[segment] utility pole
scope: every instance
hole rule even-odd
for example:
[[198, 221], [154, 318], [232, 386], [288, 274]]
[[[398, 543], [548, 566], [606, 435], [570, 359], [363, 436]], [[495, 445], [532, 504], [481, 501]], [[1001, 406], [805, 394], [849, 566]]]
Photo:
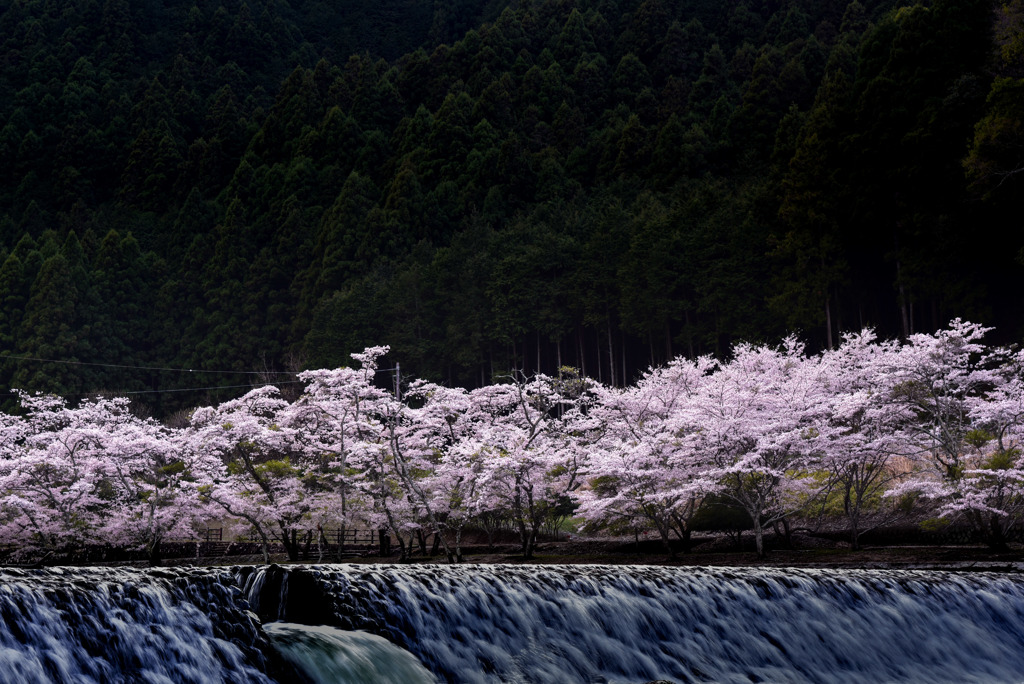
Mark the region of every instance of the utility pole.
[[397, 400], [401, 401], [400, 378], [400, 364], [396, 362], [395, 367], [395, 395]]

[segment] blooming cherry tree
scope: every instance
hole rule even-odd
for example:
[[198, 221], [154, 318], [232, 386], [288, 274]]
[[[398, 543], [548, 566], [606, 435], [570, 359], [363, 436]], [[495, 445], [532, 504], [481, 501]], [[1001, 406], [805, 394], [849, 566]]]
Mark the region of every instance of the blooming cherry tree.
[[6, 493], [3, 502], [5, 521], [2, 531], [4, 538], [51, 551], [94, 543], [147, 548], [154, 557], [161, 540], [169, 535], [188, 535], [191, 518], [185, 514], [179, 483], [183, 468], [167, 430], [154, 421], [132, 415], [127, 398], [86, 400], [73, 409], [63, 399], [47, 396], [20, 396], [26, 417], [5, 420], [2, 441], [5, 458], [0, 461], [0, 489]]
[[299, 523], [317, 508], [324, 494], [309, 486], [315, 479], [314, 467], [292, 448], [295, 430], [281, 426], [281, 417], [288, 404], [279, 395], [278, 388], [268, 386], [255, 389], [238, 399], [226, 402], [217, 407], [207, 407], [194, 411], [185, 442], [189, 467], [195, 477], [195, 487], [200, 500], [214, 505], [230, 516], [247, 521], [261, 540], [265, 560], [269, 561], [269, 540], [274, 536], [282, 542], [293, 561], [299, 556], [296, 534]]
[[381, 449], [382, 424], [380, 420], [381, 404], [387, 401], [387, 394], [373, 384], [380, 357], [388, 352], [388, 347], [372, 347], [352, 356], [360, 363], [360, 368], [343, 368], [306, 371], [298, 375], [306, 384], [303, 394], [287, 411], [286, 423], [294, 429], [294, 449], [303, 453], [303, 458], [315, 467], [323, 486], [335, 494], [330, 506], [320, 511], [321, 534], [324, 524], [338, 524], [341, 529], [339, 553], [342, 553], [346, 528], [366, 516], [370, 483], [366, 478], [368, 465], [376, 461]]
[[705, 357], [693, 362], [678, 358], [665, 367], [650, 371], [633, 387], [623, 389], [605, 388], [600, 389], [598, 407], [590, 415], [602, 424], [602, 437], [592, 446], [583, 472], [590, 484], [575, 494], [581, 505], [576, 514], [599, 523], [619, 521], [635, 528], [653, 526], [658, 532], [666, 549], [673, 554], [670, 541], [673, 533], [686, 543], [690, 534], [690, 521], [707, 495], [718, 489], [718, 483], [706, 475], [710, 464], [702, 459], [703, 454], [697, 447], [699, 426], [693, 406], [700, 388], [717, 364]]
[[575, 443], [565, 426], [577, 415], [575, 407], [584, 397], [566, 394], [556, 378], [538, 375], [531, 378], [513, 377], [513, 382], [481, 388], [473, 393], [473, 398], [488, 416], [479, 426], [478, 438], [486, 450], [485, 471], [480, 477], [481, 496], [487, 500], [482, 507], [507, 511], [519, 531], [523, 557], [532, 558], [542, 524], [547, 518], [579, 483], [579, 460]]
[[[987, 425], [1003, 438], [1008, 435], [1013, 419], [1016, 385], [1012, 372], [1001, 374], [992, 366], [995, 362], [981, 340], [989, 328], [955, 319], [947, 328], [930, 335], [920, 334], [912, 336], [895, 357], [889, 371], [897, 381], [893, 389], [892, 401], [912, 413], [904, 430], [914, 447], [922, 469], [890, 492], [895, 495], [913, 491], [939, 501], [941, 516], [962, 516], [976, 526], [993, 547], [1005, 547], [1003, 516], [1008, 512], [1004, 509], [1020, 490], [1021, 476], [1013, 453], [998, 449], [994, 452], [984, 447], [990, 436], [983, 428]], [[1005, 441], [997, 438], [996, 443], [1005, 445]]]
[[15, 544], [27, 550], [38, 549], [51, 551], [78, 546], [95, 540], [94, 531], [98, 523], [97, 512], [104, 505], [99, 493], [107, 474], [88, 456], [98, 433], [84, 425], [63, 399], [51, 396], [21, 394], [21, 404], [26, 413], [24, 421], [14, 421], [5, 428], [5, 457], [0, 464], [0, 489], [3, 493], [4, 520], [0, 536], [6, 543]]
[[703, 396], [697, 403], [694, 419], [700, 426], [700, 441], [696, 448], [704, 451], [712, 459], [706, 475], [720, 482], [719, 492], [745, 510], [751, 519], [758, 556], [764, 556], [763, 529], [804, 508], [825, 490], [825, 486], [810, 475], [820, 467], [823, 431], [827, 429], [823, 386], [818, 380], [821, 359], [806, 357], [803, 347], [793, 338], [788, 338], [781, 349], [743, 344], [734, 347], [732, 359], [720, 367], [702, 387]]
[[102, 400], [88, 407], [97, 414], [95, 420], [100, 432], [95, 442], [94, 459], [105, 463], [107, 491], [105, 513], [97, 531], [101, 538], [114, 545], [145, 546], [152, 560], [158, 560], [160, 542], [168, 537], [189, 537], [202, 514], [181, 484], [188, 475], [175, 439], [169, 430], [152, 419], [141, 419], [130, 413], [128, 399]]
[[[865, 514], [883, 500], [883, 495], [903, 473], [893, 465], [894, 458], [906, 452], [906, 437], [904, 427], [912, 416], [906, 407], [892, 400], [896, 379], [890, 370], [899, 346], [894, 342], [878, 342], [870, 329], [847, 335], [837, 350], [825, 352], [819, 377], [824, 386], [829, 428], [823, 452], [822, 466], [830, 475], [834, 492], [841, 497], [843, 512], [848, 520], [852, 547], [857, 549], [864, 530], [862, 524]], [[888, 518], [882, 517], [878, 524], [885, 522]]]

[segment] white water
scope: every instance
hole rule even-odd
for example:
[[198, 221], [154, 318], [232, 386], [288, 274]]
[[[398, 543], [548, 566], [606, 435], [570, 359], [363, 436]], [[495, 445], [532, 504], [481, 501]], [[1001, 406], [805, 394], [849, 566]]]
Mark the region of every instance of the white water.
[[[121, 569], [54, 569], [26, 571], [0, 570], [0, 681], [4, 684], [44, 684], [48, 682], [178, 684], [250, 683], [273, 682], [247, 661], [238, 645], [217, 635], [208, 612], [199, 608], [191, 599], [198, 598], [200, 603], [224, 604], [233, 592], [216, 581], [198, 583], [199, 577], [172, 573], [150, 574]], [[244, 626], [236, 626], [234, 632], [245, 631]]]
[[[279, 568], [129, 570], [104, 568], [0, 571], [0, 684], [57, 682], [131, 684], [319, 682], [431, 682], [425, 666], [439, 681], [467, 682], [718, 682], [961, 683], [990, 684], [1024, 682], [1024, 578], [1017, 575], [874, 571], [743, 570], [699, 568], [540, 566], [334, 566], [287, 570]], [[247, 609], [261, 590], [267, 620], [320, 615], [334, 627], [264, 624]]]
[[274, 645], [290, 663], [315, 684], [432, 684], [437, 680], [413, 655], [381, 637], [363, 632], [349, 632], [326, 626], [309, 626], [277, 622], [264, 625]]
[[995, 683], [1024, 681], [1024, 582], [1015, 576], [980, 574], [965, 577], [944, 573], [861, 571], [741, 570], [693, 568], [498, 566], [412, 567], [321, 566], [318, 571], [354, 627], [376, 629], [417, 655], [430, 669], [457, 682], [646, 682], [651, 680], [731, 682], [846, 682]]

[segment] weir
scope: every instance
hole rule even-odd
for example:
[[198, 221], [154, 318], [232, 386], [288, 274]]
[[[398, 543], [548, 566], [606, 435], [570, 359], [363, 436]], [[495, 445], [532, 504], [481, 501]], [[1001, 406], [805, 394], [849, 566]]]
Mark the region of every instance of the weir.
[[15, 684], [62, 682], [145, 682], [149, 684], [206, 684], [211, 682], [273, 684], [269, 674], [277, 669], [266, 657], [273, 652], [255, 615], [246, 612], [232, 575], [216, 571], [166, 570], [143, 572], [126, 569], [96, 568], [54, 568], [42, 570], [0, 570], [0, 682]]
[[386, 681], [527, 682], [966, 682], [1019, 682], [1024, 668], [1024, 580], [1016, 575], [903, 571], [677, 568], [631, 566], [394, 566], [325, 565], [300, 568], [169, 569], [165, 570], [93, 569], [0, 570], [0, 682], [382, 682]]

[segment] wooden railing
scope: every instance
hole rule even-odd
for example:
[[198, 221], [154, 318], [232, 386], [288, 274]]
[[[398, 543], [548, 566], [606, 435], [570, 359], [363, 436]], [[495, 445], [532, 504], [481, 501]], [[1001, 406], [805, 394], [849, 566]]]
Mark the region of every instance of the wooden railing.
[[[318, 550], [335, 555], [343, 551], [345, 555], [364, 555], [380, 548], [380, 538], [377, 530], [345, 528], [345, 530], [330, 528], [321, 530], [293, 529], [291, 537], [303, 559], [317, 556]], [[218, 556], [259, 553], [263, 543], [258, 534], [252, 533], [244, 538], [231, 541], [225, 540], [224, 528], [206, 528], [190, 539], [166, 539], [164, 545], [170, 557], [181, 555], [181, 545], [187, 545], [187, 555]], [[284, 551], [284, 546], [278, 537], [273, 536], [268, 539], [271, 553], [280, 553]], [[390, 551], [389, 539], [385, 546], [385, 552]], [[317, 538], [322, 533], [323, 537]]]

